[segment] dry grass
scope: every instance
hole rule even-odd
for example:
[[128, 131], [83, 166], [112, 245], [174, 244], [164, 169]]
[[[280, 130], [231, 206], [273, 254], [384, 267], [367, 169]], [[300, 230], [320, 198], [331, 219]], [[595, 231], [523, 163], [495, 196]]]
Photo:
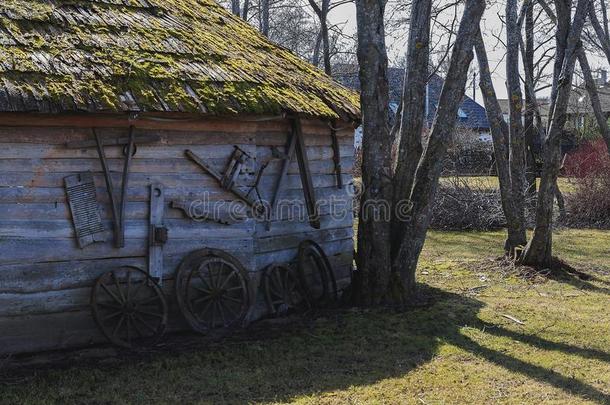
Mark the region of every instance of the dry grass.
[[587, 281], [570, 275], [552, 279], [536, 275], [524, 275], [491, 258], [500, 253], [504, 233], [461, 233], [431, 232], [418, 275], [423, 287], [433, 298], [432, 306], [401, 313], [383, 310], [333, 311], [275, 332], [270, 336], [255, 340], [229, 341], [179, 353], [155, 355], [151, 358], [120, 361], [112, 365], [76, 366], [68, 369], [36, 373], [18, 385], [0, 385], [0, 402], [10, 404], [92, 403], [101, 404], [128, 403], [224, 403], [379, 404], [522, 403], [610, 403], [610, 313], [608, 309], [610, 286], [610, 232], [565, 230], [556, 237], [557, 252], [593, 277]]

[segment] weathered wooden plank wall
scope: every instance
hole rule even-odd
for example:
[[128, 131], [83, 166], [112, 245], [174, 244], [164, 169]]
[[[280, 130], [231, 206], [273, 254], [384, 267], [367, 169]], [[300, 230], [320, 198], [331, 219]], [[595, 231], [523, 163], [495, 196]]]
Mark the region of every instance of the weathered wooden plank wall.
[[[64, 145], [68, 141], [93, 139], [88, 124], [106, 128], [99, 130], [104, 135], [125, 135], [126, 128], [112, 128], [123, 121], [98, 117], [88, 119], [42, 116], [23, 121], [12, 115], [6, 120], [14, 126], [0, 126], [0, 354], [60, 348], [97, 342], [103, 339], [97, 331], [89, 312], [89, 292], [96, 278], [104, 272], [121, 265], [134, 265], [145, 268], [147, 252], [149, 183], [158, 182], [165, 186], [166, 200], [207, 198], [211, 202], [233, 199], [232, 195], [221, 190], [213, 179], [184, 157], [184, 150], [189, 149], [211, 161], [222, 171], [236, 144], [261, 162], [271, 159], [273, 146], [284, 148], [290, 127], [286, 120], [252, 122], [221, 120], [198, 120], [194, 122], [146, 122], [138, 127], [135, 135], [148, 134], [160, 136], [160, 143], [139, 146], [133, 163], [126, 217], [126, 247], [117, 251], [111, 244], [111, 210], [101, 169], [95, 150], [68, 150]], [[220, 248], [234, 254], [251, 273], [253, 282], [257, 283], [262, 269], [273, 261], [294, 261], [298, 244], [305, 239], [312, 239], [322, 244], [335, 268], [341, 285], [348, 283], [351, 270], [353, 241], [350, 186], [337, 190], [329, 127], [321, 121], [307, 120], [303, 126], [316, 194], [319, 200], [335, 203], [321, 205], [322, 228], [314, 231], [303, 217], [291, 219], [284, 213], [273, 221], [270, 230], [253, 219], [230, 226], [187, 220], [182, 212], [168, 207], [164, 213], [171, 238], [165, 249], [164, 289], [173, 296], [173, 276], [180, 262], [188, 252], [204, 247]], [[95, 244], [81, 250], [77, 246], [63, 184], [64, 177], [83, 171], [94, 171], [101, 212], [108, 233], [108, 242]], [[353, 130], [347, 128], [339, 132], [344, 184], [350, 184], [353, 161]], [[282, 199], [290, 201], [303, 201], [297, 161], [291, 165]], [[280, 161], [271, 161], [259, 185], [263, 197], [270, 198], [280, 169]], [[118, 146], [106, 148], [116, 187], [120, 184], [121, 150]], [[252, 185], [255, 167], [250, 167], [240, 179], [241, 184]], [[173, 304], [172, 320], [175, 328], [183, 327]], [[261, 315], [262, 307], [260, 300], [251, 318]]]

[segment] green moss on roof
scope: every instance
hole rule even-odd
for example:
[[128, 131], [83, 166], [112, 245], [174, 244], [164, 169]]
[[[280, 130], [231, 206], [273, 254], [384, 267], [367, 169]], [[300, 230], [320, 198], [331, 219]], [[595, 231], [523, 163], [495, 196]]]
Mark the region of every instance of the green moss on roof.
[[214, 114], [298, 112], [320, 117], [358, 119], [358, 96], [290, 52], [273, 44], [252, 27], [228, 12], [211, 0], [3, 0], [0, 6], [0, 111], [30, 111], [53, 112], [78, 110], [93, 111], [167, 111], [202, 112]]

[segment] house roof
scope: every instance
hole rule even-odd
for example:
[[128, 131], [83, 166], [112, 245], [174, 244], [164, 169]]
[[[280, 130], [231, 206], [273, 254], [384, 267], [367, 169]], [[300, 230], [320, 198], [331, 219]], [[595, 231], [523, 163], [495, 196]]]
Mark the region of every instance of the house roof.
[[359, 116], [358, 95], [336, 83], [322, 72], [290, 52], [273, 44], [247, 23], [232, 15], [212, 0], [2, 0], [0, 7], [0, 111], [63, 112], [79, 111], [100, 112], [106, 111], [197, 112], [214, 114], [295, 112], [316, 116], [357, 120]]
[[[594, 114], [587, 90], [582, 87], [578, 87], [574, 86], [572, 91], [567, 110], [569, 114], [583, 114], [590, 115]], [[610, 85], [606, 84], [598, 87], [597, 90], [602, 110], [605, 114], [610, 114]]]
[[[458, 119], [457, 125], [462, 128], [485, 130], [489, 129], [490, 126], [485, 108], [465, 94], [459, 106]], [[433, 73], [428, 83], [428, 112], [427, 119], [429, 126], [431, 126], [435, 115], [444, 81], [439, 75]]]
[[[466, 95], [464, 97], [460, 105], [460, 109], [463, 116], [459, 118], [458, 125], [464, 128], [484, 130], [489, 129], [489, 123], [485, 108]], [[433, 74], [428, 83], [428, 106], [427, 122], [430, 127], [435, 115], [444, 81], [438, 74]], [[388, 68], [388, 74], [389, 96], [391, 104], [397, 105], [401, 102], [404, 79], [404, 68]], [[347, 86], [354, 89], [359, 90], [360, 84], [358, 73], [358, 69], [356, 65], [341, 65], [335, 67], [335, 71], [334, 75], [337, 80]]]

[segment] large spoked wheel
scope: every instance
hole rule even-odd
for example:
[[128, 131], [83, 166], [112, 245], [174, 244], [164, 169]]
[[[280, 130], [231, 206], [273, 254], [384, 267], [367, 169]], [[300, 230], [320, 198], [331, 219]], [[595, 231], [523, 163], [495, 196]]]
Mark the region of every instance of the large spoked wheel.
[[162, 290], [147, 273], [138, 268], [125, 266], [103, 274], [96, 282], [91, 294], [91, 303], [94, 319], [100, 329], [109, 341], [116, 345], [127, 348], [132, 349], [139, 345], [146, 346], [156, 343], [162, 336], [166, 328], [168, 316], [168, 306]]
[[298, 277], [292, 269], [286, 264], [275, 263], [267, 267], [264, 274], [263, 284], [267, 306], [270, 313], [276, 316], [282, 316], [304, 304], [304, 300], [302, 291]]
[[208, 249], [191, 253], [183, 262], [178, 271], [176, 288], [178, 304], [186, 320], [195, 331], [205, 334], [219, 330], [226, 330], [240, 325], [247, 314], [250, 304], [247, 272], [236, 259], [224, 252]]
[[313, 305], [319, 305], [331, 302], [336, 302], [338, 299], [337, 285], [334, 273], [329, 261], [323, 249], [316, 243], [310, 240], [305, 240], [299, 245], [298, 256], [298, 274], [303, 290], [308, 301]]

